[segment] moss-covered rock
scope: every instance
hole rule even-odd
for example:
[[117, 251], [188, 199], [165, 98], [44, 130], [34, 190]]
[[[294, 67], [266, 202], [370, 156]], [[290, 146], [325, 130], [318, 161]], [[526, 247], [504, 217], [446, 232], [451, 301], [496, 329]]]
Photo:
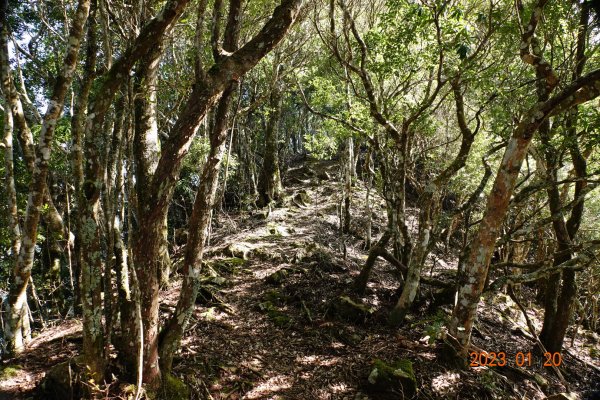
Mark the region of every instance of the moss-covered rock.
[[363, 321], [374, 312], [374, 309], [358, 301], [354, 301], [347, 296], [339, 296], [332, 301], [331, 308], [334, 312], [334, 316], [340, 319], [356, 322], [360, 322]]
[[263, 298], [266, 302], [273, 304], [273, 305], [282, 306], [286, 305], [290, 299], [289, 296], [284, 295], [282, 292], [276, 289], [271, 289], [273, 290], [269, 290], [264, 293]]
[[[209, 264], [213, 269], [222, 273], [234, 273], [240, 268], [244, 267], [249, 262], [242, 257], [229, 257], [231, 258], [218, 259], [212, 260]], [[246, 251], [246, 257], [250, 254]], [[243, 256], [243, 250], [242, 253]]]
[[311, 202], [310, 196], [306, 190], [302, 190], [300, 191], [294, 195], [293, 199], [293, 203], [298, 206], [300, 207], [304, 207], [308, 206]]
[[283, 312], [279, 310], [277, 306], [270, 301], [265, 301], [258, 304], [258, 309], [266, 314], [270, 321], [275, 325], [281, 328], [289, 328], [293, 322], [292, 318]]
[[282, 268], [277, 271], [267, 276], [265, 280], [266, 283], [279, 286], [280, 285], [288, 278], [290, 274], [289, 270], [285, 268]]
[[234, 258], [239, 258], [243, 260], [247, 260], [251, 254], [252, 248], [242, 243], [233, 243], [224, 248], [223, 253], [226, 256]]
[[416, 384], [416, 380], [413, 369], [412, 362], [406, 359], [401, 359], [388, 363], [377, 358], [373, 363], [373, 366], [369, 375], [368, 380], [371, 390], [377, 392], [402, 392], [405, 398], [410, 398], [416, 394], [417, 389]]
[[283, 255], [267, 248], [257, 248], [252, 252], [252, 256], [255, 257], [260, 260], [265, 261], [279, 262], [283, 262]]

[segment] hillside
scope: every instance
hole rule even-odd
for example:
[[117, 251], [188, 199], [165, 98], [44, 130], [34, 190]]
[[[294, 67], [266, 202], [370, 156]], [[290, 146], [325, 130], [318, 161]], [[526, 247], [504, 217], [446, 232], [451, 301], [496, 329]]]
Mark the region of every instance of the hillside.
[[[600, 392], [599, 335], [579, 327], [569, 333], [560, 367], [561, 379], [553, 368], [541, 366], [543, 357], [533, 352], [531, 366], [516, 367], [515, 354], [531, 352], [535, 345], [521, 311], [506, 293], [491, 293], [481, 302], [472, 345], [488, 352], [506, 352], [506, 367], [471, 367], [462, 371], [444, 356], [444, 327], [453, 305], [436, 298], [437, 288], [426, 284], [422, 287], [411, 317], [398, 329], [387, 326], [388, 315], [399, 295], [398, 269], [381, 259], [376, 264], [364, 296], [357, 296], [351, 288], [367, 257], [364, 247], [364, 185], [358, 180], [353, 189], [351, 235], [340, 234], [337, 208], [339, 203], [340, 183], [335, 162], [308, 161], [288, 170], [284, 199], [272, 210], [217, 215], [203, 271], [202, 286], [192, 318], [174, 362], [173, 373], [189, 385], [194, 399], [543, 399], [550, 395], [571, 390], [593, 399], [592, 391]], [[81, 348], [81, 328], [78, 320], [55, 321], [38, 335], [28, 350], [20, 357], [3, 361], [0, 384], [0, 399], [49, 398], [35, 389], [52, 366], [74, 357]], [[410, 360], [417, 389], [398, 385], [398, 377], [387, 381], [373, 378], [373, 369], [399, 360]], [[426, 266], [426, 277], [445, 279], [457, 262], [452, 246], [435, 249]], [[523, 286], [519, 294], [534, 325], [539, 329], [542, 315], [531, 288]], [[176, 305], [179, 281], [176, 275], [172, 285], [161, 292], [164, 318]], [[381, 199], [373, 200], [373, 230], [375, 239], [385, 226], [385, 213]], [[114, 381], [110, 386], [111, 398], [126, 398], [127, 385]], [[119, 359], [112, 361], [112, 368], [118, 370]], [[408, 209], [415, 213], [417, 204], [409, 204]]]

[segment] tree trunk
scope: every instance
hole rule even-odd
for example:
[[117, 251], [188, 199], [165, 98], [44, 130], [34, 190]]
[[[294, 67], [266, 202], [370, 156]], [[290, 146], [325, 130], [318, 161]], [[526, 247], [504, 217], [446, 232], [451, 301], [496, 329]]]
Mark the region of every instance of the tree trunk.
[[200, 276], [204, 247], [207, 236], [218, 183], [219, 172], [227, 136], [228, 111], [233, 91], [233, 84], [223, 93], [214, 116], [216, 121], [210, 134], [210, 151], [206, 162], [203, 167], [201, 178], [190, 220], [190, 232], [185, 249], [183, 272], [183, 281], [179, 299], [175, 312], [164, 327], [160, 343], [160, 361], [162, 372], [167, 373], [171, 371], [173, 357], [195, 305], [200, 282]]
[[460, 285], [457, 304], [454, 309], [450, 325], [451, 332], [458, 338], [462, 346], [461, 352], [466, 353], [479, 299], [483, 289], [495, 243], [508, 208], [509, 202], [515, 186], [517, 177], [526, 154], [533, 135], [540, 125], [549, 115], [558, 113], [571, 107], [597, 97], [600, 93], [600, 88], [595, 88], [596, 83], [600, 81], [600, 71], [596, 70], [566, 86], [561, 92], [552, 97], [547, 101], [537, 104], [527, 112], [514, 131], [509, 141], [492, 189], [488, 198], [486, 209], [477, 234], [470, 246], [469, 254], [464, 266], [464, 277]]
[[298, 14], [302, 0], [287, 0], [275, 9], [272, 17], [258, 34], [241, 48], [230, 55], [219, 57], [215, 65], [208, 70], [201, 72], [178, 119], [172, 129], [169, 139], [163, 143], [161, 154], [154, 175], [145, 192], [147, 197], [143, 201], [152, 207], [139, 206], [138, 224], [132, 247], [133, 264], [135, 269], [141, 293], [141, 308], [144, 342], [143, 381], [155, 389], [161, 382], [161, 373], [158, 356], [158, 263], [163, 221], [173, 194], [183, 159], [187, 153], [197, 129], [208, 111], [219, 99], [226, 88], [235, 80], [242, 76], [249, 70], [283, 38]]
[[[38, 225], [42, 207], [54, 132], [62, 111], [67, 90], [71, 84], [76, 66], [84, 26], [87, 19], [90, 5], [90, 0], [80, 0], [69, 32], [68, 45], [60, 73], [56, 80], [46, 113], [43, 119], [39, 140], [36, 150], [35, 165], [29, 189], [29, 197], [23, 232], [21, 249], [14, 270], [14, 283], [10, 288], [8, 299], [8, 310], [5, 322], [5, 331], [9, 349], [15, 352], [23, 351], [22, 335], [18, 332], [23, 324], [23, 316], [25, 315], [26, 291], [33, 265], [33, 260], [37, 237]], [[3, 1], [1, 20], [6, 24], [6, 1]]]
[[[572, 314], [577, 288], [575, 276], [576, 272], [570, 269], [562, 272], [562, 285], [559, 292], [560, 273], [549, 277], [546, 293], [546, 304], [543, 326], [540, 335], [540, 339], [548, 352], [560, 352], [562, 347]], [[558, 252], [555, 256], [554, 265], [558, 265], [572, 258], [570, 245], [575, 238], [580, 225], [584, 207], [584, 198], [580, 199], [573, 209], [570, 217], [566, 222], [561, 211], [563, 204], [556, 182], [558, 166], [554, 155], [550, 153], [551, 146], [548, 127], [544, 126], [544, 132], [540, 131], [543, 143], [546, 149], [547, 170], [552, 184], [547, 190], [549, 198], [549, 207], [552, 215], [561, 215], [553, 220], [553, 226], [558, 244]], [[574, 198], [580, 198], [583, 191], [587, 185], [585, 178], [587, 174], [586, 169], [586, 161], [579, 149], [576, 131], [577, 125], [578, 110], [575, 106], [568, 114], [565, 120], [566, 135], [576, 177], [580, 179], [576, 182]], [[585, 46], [587, 41], [589, 17], [589, 4], [583, 3], [581, 7], [575, 64], [575, 69], [573, 73], [573, 80], [581, 76], [585, 63]]]
[[265, 133], [265, 148], [262, 169], [259, 181], [259, 205], [266, 206], [272, 202], [279, 199], [282, 189], [279, 161], [278, 138], [279, 125], [282, 108], [282, 101], [283, 97], [279, 88], [275, 87], [271, 93], [270, 104], [270, 114]]

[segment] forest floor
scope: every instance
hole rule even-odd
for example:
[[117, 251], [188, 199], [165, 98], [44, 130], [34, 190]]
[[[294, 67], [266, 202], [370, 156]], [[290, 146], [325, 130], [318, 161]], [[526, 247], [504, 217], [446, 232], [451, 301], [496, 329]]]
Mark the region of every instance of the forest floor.
[[[195, 312], [174, 363], [174, 373], [190, 386], [196, 399], [404, 399], [400, 387], [389, 387], [382, 392], [368, 381], [377, 359], [389, 364], [404, 358], [412, 362], [419, 399], [544, 399], [547, 395], [567, 391], [552, 368], [542, 366], [544, 358], [532, 352], [532, 365], [518, 368], [515, 361], [517, 352], [528, 353], [534, 345], [522, 314], [509, 297], [501, 292], [482, 301], [473, 338], [474, 345], [489, 352], [506, 352], [507, 367], [473, 367], [462, 371], [443, 361], [442, 341], [437, 340], [451, 311], [451, 305], [435, 305], [433, 289], [424, 285], [414, 311], [399, 330], [386, 325], [388, 314], [398, 297], [399, 280], [395, 268], [380, 259], [376, 264], [364, 297], [353, 295], [352, 285], [366, 259], [363, 236], [366, 225], [365, 190], [361, 182], [354, 187], [352, 233], [343, 235], [339, 231], [338, 206], [342, 190], [337, 175], [338, 163], [308, 162], [286, 173], [285, 199], [268, 213], [220, 214], [206, 256], [204, 283]], [[0, 373], [0, 400], [28, 398], [51, 365], [75, 356], [81, 344], [79, 322], [67, 321], [39, 334], [33, 346], [20, 358], [3, 361]], [[568, 337], [560, 371], [573, 392], [600, 390], [599, 335], [579, 328], [573, 344]], [[443, 280], [457, 264], [452, 249], [439, 248], [428, 260], [427, 274]], [[539, 331], [542, 312], [533, 302], [532, 289], [523, 286], [520, 295]], [[373, 235], [376, 239], [385, 225], [385, 210], [380, 199], [373, 203]], [[163, 292], [162, 310], [166, 316], [176, 303], [178, 286], [176, 282]], [[410, 208], [411, 221], [416, 221], [416, 209]]]

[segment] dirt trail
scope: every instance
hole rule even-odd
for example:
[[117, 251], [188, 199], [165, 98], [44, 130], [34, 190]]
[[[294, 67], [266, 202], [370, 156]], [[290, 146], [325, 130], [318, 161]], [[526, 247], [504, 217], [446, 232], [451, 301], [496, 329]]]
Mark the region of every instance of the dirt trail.
[[[341, 235], [338, 229], [337, 205], [341, 191], [336, 163], [312, 162], [288, 172], [286, 182], [286, 196], [280, 205], [267, 213], [220, 215], [207, 253], [203, 289], [182, 346], [174, 361], [174, 373], [184, 379], [193, 389], [195, 399], [403, 399], [401, 392], [376, 393], [369, 390], [368, 377], [376, 358], [391, 362], [402, 358], [412, 360], [420, 399], [511, 399], [516, 398], [543, 399], [544, 395], [534, 377], [536, 372], [547, 381], [546, 394], [564, 390], [551, 371], [536, 365], [522, 372], [481, 368], [459, 371], [439, 361], [441, 341], [427, 340], [443, 332], [444, 319], [451, 312], [449, 307], [431, 309], [432, 288], [423, 288], [417, 309], [400, 330], [386, 326], [387, 314], [397, 299], [398, 280], [395, 268], [381, 261], [376, 264], [366, 295], [360, 299], [353, 297], [351, 286], [367, 255], [361, 237], [366, 226], [364, 204], [365, 189], [358, 183], [353, 194], [353, 235]], [[504, 351], [512, 358], [517, 351], [529, 351], [532, 342], [515, 327], [525, 325], [506, 297], [496, 296], [492, 301], [483, 303], [473, 342], [489, 351]], [[591, 389], [594, 382], [600, 382], [600, 376], [567, 353], [563, 371], [575, 389]], [[39, 347], [30, 369], [26, 357], [11, 362], [22, 366], [30, 378], [24, 390], [29, 389], [41, 378], [43, 370], [61, 360], [41, 364], [43, 347]], [[375, 201], [373, 236], [377, 237], [386, 222], [382, 201]], [[177, 282], [162, 294], [164, 301], [161, 309], [166, 317], [176, 303], [177, 287]], [[357, 314], [339, 307], [344, 296], [363, 303], [363, 309]], [[56, 347], [60, 360], [74, 356], [74, 342], [62, 339], [63, 347]], [[447, 261], [434, 262], [431, 274], [442, 273], [452, 265], [452, 256], [440, 254]], [[18, 398], [15, 387], [0, 381], [0, 398]], [[9, 392], [14, 397], [1, 397]], [[540, 317], [533, 311], [532, 318]]]

